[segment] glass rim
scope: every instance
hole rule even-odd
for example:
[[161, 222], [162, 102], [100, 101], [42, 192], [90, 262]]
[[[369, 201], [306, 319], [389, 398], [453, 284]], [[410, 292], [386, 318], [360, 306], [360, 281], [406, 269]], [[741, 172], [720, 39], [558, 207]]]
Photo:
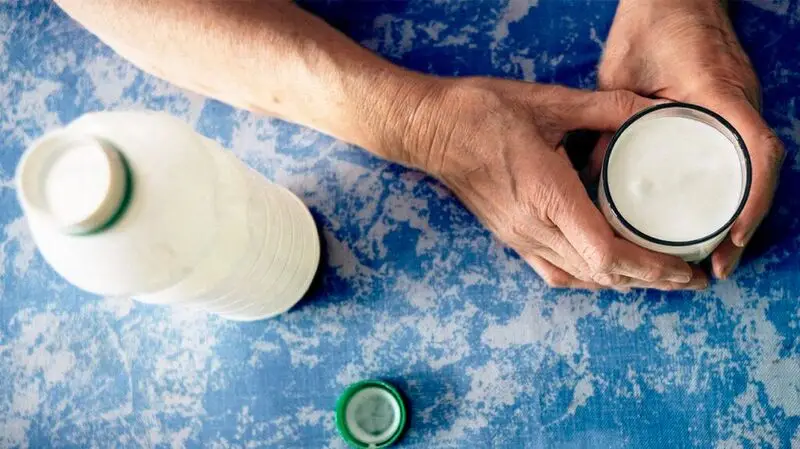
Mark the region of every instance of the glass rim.
[[[729, 229], [740, 215], [749, 197], [752, 181], [752, 171], [750, 155], [744, 140], [736, 129], [725, 119], [720, 115], [702, 106], [683, 102], [671, 102], [648, 107], [638, 112], [625, 121], [615, 133], [609, 142], [602, 166], [602, 188], [611, 211], [617, 217], [624, 227], [639, 237], [649, 242], [665, 246], [678, 247], [695, 245], [709, 241]], [[616, 143], [623, 133], [634, 123], [643, 117], [653, 112], [672, 108], [688, 109], [707, 115], [718, 122], [730, 132], [734, 137], [744, 160], [745, 172], [744, 189], [736, 209], [729, 220], [715, 231], [703, 237], [691, 240], [681, 241], [666, 240], [651, 236], [639, 230], [624, 218], [614, 202], [610, 190], [607, 174], [611, 156]]]

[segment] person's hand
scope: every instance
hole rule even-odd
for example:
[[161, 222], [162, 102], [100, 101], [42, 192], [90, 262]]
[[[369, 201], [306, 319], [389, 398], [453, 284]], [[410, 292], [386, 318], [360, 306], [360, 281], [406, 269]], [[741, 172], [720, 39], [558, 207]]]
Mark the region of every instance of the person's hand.
[[585, 288], [626, 288], [695, 289], [705, 287], [707, 280], [702, 273], [675, 257], [648, 251], [616, 236], [601, 213], [590, 200], [577, 174], [559, 143], [566, 132], [576, 129], [614, 130], [633, 114], [654, 102], [625, 91], [592, 92], [506, 80], [483, 78], [443, 79], [444, 88], [433, 91], [416, 109], [410, 128], [406, 130], [403, 146], [408, 155], [406, 163], [424, 170], [442, 180], [497, 237], [519, 253], [550, 286]]
[[[729, 121], [742, 135], [752, 160], [752, 185], [749, 198], [742, 213], [733, 225], [729, 235], [712, 255], [713, 272], [717, 277], [726, 278], [736, 267], [744, 247], [770, 208], [784, 155], [783, 145], [759, 115], [760, 99], [759, 82], [747, 57], [737, 40], [721, 0], [621, 0], [607, 40], [598, 75], [599, 87], [604, 90], [627, 89], [647, 97], [655, 97], [698, 104], [717, 112]], [[595, 175], [602, 160], [602, 151], [596, 151], [592, 158]], [[605, 149], [601, 142], [597, 149]]]

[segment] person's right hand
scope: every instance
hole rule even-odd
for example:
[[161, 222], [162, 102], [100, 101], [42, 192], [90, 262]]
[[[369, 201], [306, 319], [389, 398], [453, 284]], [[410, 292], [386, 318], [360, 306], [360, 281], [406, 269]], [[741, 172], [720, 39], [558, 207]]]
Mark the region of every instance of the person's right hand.
[[[729, 233], [710, 257], [712, 272], [719, 278], [727, 278], [732, 274], [753, 234], [770, 209], [776, 189], [785, 153], [782, 143], [760, 115], [761, 93], [758, 78], [748, 57], [738, 40], [724, 2], [717, 0], [662, 0], [656, 1], [622, 0], [619, 4], [598, 71], [599, 89], [626, 89], [645, 96], [697, 104], [713, 110], [728, 120], [740, 133], [748, 149], [752, 165], [752, 185], [744, 208], [733, 224]], [[606, 134], [601, 140], [586, 173], [589, 179], [599, 175], [605, 151], [604, 141], [611, 138]]]
[[416, 110], [410, 127], [405, 133], [403, 146], [410, 164], [422, 169], [442, 180], [497, 237], [519, 253], [551, 287], [616, 288], [700, 289], [708, 285], [706, 276], [678, 258], [649, 251], [616, 236], [597, 207], [592, 203], [560, 143], [565, 133], [574, 129], [614, 130], [638, 110], [651, 105], [652, 101], [626, 91], [594, 92], [490, 78], [443, 79]]

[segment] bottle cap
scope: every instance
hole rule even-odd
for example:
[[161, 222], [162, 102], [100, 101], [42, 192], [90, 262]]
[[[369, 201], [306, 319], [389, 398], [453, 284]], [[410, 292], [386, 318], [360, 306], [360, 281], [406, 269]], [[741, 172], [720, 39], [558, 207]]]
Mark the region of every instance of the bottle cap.
[[84, 234], [96, 232], [108, 227], [122, 214], [129, 198], [131, 187], [131, 175], [123, 156], [108, 142], [90, 135], [71, 133], [68, 129], [49, 134], [35, 142], [25, 153], [17, 171], [18, 194], [24, 207], [46, 217], [61, 232], [69, 234]]
[[348, 387], [337, 400], [335, 418], [337, 429], [341, 435], [351, 447], [359, 449], [378, 449], [387, 447], [396, 442], [403, 432], [407, 418], [405, 405], [401, 395], [396, 388], [385, 382], [377, 380], [363, 380]]

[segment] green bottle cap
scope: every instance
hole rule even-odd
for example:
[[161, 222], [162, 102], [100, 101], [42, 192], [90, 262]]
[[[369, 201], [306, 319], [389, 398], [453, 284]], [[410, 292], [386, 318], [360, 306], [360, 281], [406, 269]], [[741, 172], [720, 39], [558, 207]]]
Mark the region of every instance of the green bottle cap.
[[335, 420], [338, 431], [350, 446], [357, 449], [378, 449], [387, 447], [396, 442], [403, 432], [407, 419], [406, 408], [402, 397], [396, 388], [385, 382], [377, 380], [364, 380], [349, 386], [337, 400]]

